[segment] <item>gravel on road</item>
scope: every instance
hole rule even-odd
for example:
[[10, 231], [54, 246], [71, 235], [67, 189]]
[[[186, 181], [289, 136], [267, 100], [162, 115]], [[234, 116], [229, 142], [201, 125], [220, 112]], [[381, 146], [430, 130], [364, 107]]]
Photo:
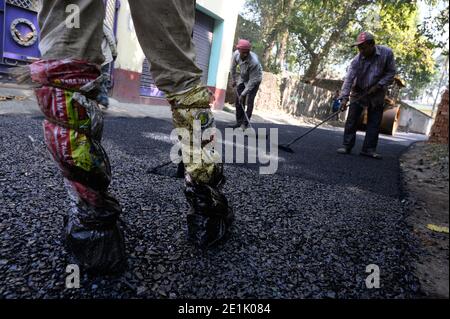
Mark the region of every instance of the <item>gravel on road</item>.
[[[170, 143], [154, 136], [168, 136], [172, 127], [171, 122], [148, 118], [106, 118], [103, 143], [112, 163], [113, 179], [110, 189], [122, 204], [129, 268], [122, 276], [89, 278], [83, 274], [80, 289], [65, 289], [67, 258], [62, 241], [62, 224], [68, 203], [61, 176], [46, 151], [42, 141], [42, 117], [0, 116], [0, 298], [290, 298], [415, 298], [418, 294], [418, 280], [413, 276], [412, 261], [416, 253], [416, 244], [410, 228], [405, 223], [406, 214], [399, 189], [399, 170], [398, 157], [407, 145], [386, 141], [382, 142], [385, 159], [379, 162], [353, 155], [340, 157], [334, 153], [340, 142], [341, 133], [326, 130], [318, 131], [296, 147], [293, 155], [279, 154], [283, 159], [276, 175], [259, 175], [256, 167], [241, 165], [226, 165], [227, 183], [224, 190], [235, 211], [236, 219], [230, 236], [217, 246], [204, 251], [191, 246], [185, 239], [187, 203], [182, 193], [183, 180], [147, 173], [147, 169], [167, 160]], [[380, 270], [380, 289], [366, 288], [366, 266], [376, 264]], [[302, 131], [299, 127], [279, 126], [280, 134], [288, 140]]]

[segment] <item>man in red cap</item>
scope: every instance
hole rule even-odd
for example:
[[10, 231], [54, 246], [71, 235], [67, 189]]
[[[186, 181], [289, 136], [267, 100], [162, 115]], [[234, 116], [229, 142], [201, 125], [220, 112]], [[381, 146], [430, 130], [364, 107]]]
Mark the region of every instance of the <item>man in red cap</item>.
[[[251, 52], [251, 45], [249, 41], [241, 38], [236, 46], [236, 50], [233, 55], [231, 68], [232, 84], [235, 89], [236, 87], [237, 95], [235, 103], [236, 111], [236, 123], [233, 128], [241, 127], [244, 131], [248, 127], [250, 118], [251, 118], [254, 105], [254, 101], [262, 79], [262, 68], [257, 55], [253, 52]], [[247, 101], [247, 116], [245, 116], [245, 101]]]
[[388, 47], [375, 44], [374, 36], [368, 32], [361, 32], [358, 36], [356, 41], [352, 46], [358, 46], [359, 53], [353, 60], [349, 68], [343, 85], [341, 91], [341, 108], [344, 112], [347, 108], [350, 99], [350, 106], [345, 128], [343, 146], [336, 151], [341, 154], [349, 154], [355, 144], [357, 127], [364, 107], [368, 107], [368, 119], [364, 143], [360, 154], [371, 158], [382, 159], [381, 155], [376, 153], [376, 149], [378, 141], [379, 131], [383, 115], [384, 100], [388, 85], [393, 83], [394, 77], [396, 73], [396, 66], [393, 51]]

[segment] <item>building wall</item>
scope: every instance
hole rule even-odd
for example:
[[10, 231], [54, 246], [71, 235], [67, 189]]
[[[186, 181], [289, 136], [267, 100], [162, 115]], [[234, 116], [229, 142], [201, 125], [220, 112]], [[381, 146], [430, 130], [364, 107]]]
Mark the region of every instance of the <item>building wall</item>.
[[278, 75], [267, 72], [263, 72], [263, 79], [259, 90], [255, 100], [255, 105], [256, 109], [267, 110], [280, 110], [297, 117], [305, 116], [323, 119], [330, 114], [333, 92], [331, 91], [302, 82], [301, 78], [293, 76], [284, 78]]
[[426, 114], [403, 102], [400, 102], [401, 106], [399, 122], [399, 126], [404, 129], [408, 127], [408, 123], [411, 118], [411, 123], [409, 126], [409, 131], [416, 133], [427, 135], [429, 134], [433, 123], [433, 119]]
[[128, 0], [121, 0], [121, 6], [118, 12], [117, 23], [117, 43], [118, 55], [114, 64], [112, 96], [120, 101], [134, 103], [145, 103], [152, 104], [153, 101], [155, 104], [164, 104], [164, 101], [155, 101], [145, 98], [140, 98], [140, 77], [143, 61], [145, 57], [137, 38], [131, 16]]
[[215, 94], [216, 100], [214, 108], [223, 108], [228, 80], [229, 71], [232, 55], [234, 43], [233, 44], [239, 10], [244, 5], [244, 0], [197, 0], [197, 5], [198, 9], [216, 19], [212, 48], [209, 74], [208, 75], [208, 86], [215, 88]]
[[142, 65], [144, 58], [144, 54], [138, 41], [135, 31], [129, 7], [128, 0], [121, 0], [121, 6], [119, 10], [117, 25], [118, 56], [115, 63], [115, 68], [140, 73], [141, 71]]
[[[233, 5], [230, 4], [230, 0], [197, 0], [197, 9], [215, 19], [214, 33], [208, 75], [208, 80], [207, 84], [214, 92], [216, 100], [214, 106], [215, 108], [219, 109], [223, 107], [224, 103], [231, 57], [233, 49], [233, 40], [236, 27], [238, 13], [245, 0], [233, 0]], [[114, 66], [113, 76], [114, 78], [113, 97], [126, 102], [154, 104], [166, 104], [165, 99], [141, 97], [139, 93], [140, 75], [144, 58], [144, 55], [138, 41], [134, 28], [129, 8], [128, 0], [121, 0], [121, 7], [119, 11], [117, 32], [118, 48], [118, 56]]]

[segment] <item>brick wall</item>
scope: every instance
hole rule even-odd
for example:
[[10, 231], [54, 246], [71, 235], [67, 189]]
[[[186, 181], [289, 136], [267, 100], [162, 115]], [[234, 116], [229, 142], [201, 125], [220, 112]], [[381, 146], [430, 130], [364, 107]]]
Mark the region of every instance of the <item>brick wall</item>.
[[260, 85], [259, 90], [255, 99], [255, 108], [263, 110], [275, 110], [280, 109], [281, 105], [281, 96], [280, 87], [281, 83], [280, 76], [267, 72], [263, 72], [263, 79]]
[[437, 114], [433, 125], [430, 134], [429, 142], [431, 143], [448, 144], [448, 130], [449, 130], [448, 126], [449, 116], [448, 112], [449, 100], [449, 92], [447, 88], [443, 94], [440, 104], [439, 103]]
[[283, 110], [289, 114], [296, 116], [303, 116], [317, 118], [324, 118], [331, 113], [331, 106], [333, 95], [332, 91], [331, 91], [304, 83], [299, 78], [293, 77], [282, 79], [282, 85], [281, 90], [282, 94], [281, 99], [281, 106]]
[[264, 72], [262, 82], [255, 101], [255, 108], [265, 110], [281, 110], [289, 114], [296, 116], [303, 116], [319, 118], [323, 118], [331, 112], [331, 105], [333, 94], [331, 91], [304, 83], [297, 77], [282, 78], [281, 76], [266, 72]]
[[[267, 72], [263, 72], [263, 79], [258, 91], [257, 95], [255, 99], [255, 108], [263, 110], [276, 110], [281, 108], [281, 80], [280, 76]], [[226, 93], [225, 102], [232, 104], [234, 104], [236, 95], [234, 90], [231, 84], [231, 75], [229, 79]]]

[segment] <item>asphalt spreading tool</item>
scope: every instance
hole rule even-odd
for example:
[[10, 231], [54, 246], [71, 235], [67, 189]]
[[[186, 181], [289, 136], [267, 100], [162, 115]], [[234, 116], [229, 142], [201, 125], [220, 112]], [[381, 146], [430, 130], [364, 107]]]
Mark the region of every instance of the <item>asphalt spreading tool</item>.
[[[321, 122], [300, 136], [294, 139], [290, 142], [286, 144], [279, 144], [278, 147], [281, 150], [290, 153], [294, 153], [294, 151], [290, 146], [295, 143], [297, 142], [309, 134], [323, 124], [327, 122], [331, 119], [333, 118], [341, 112], [343, 111], [339, 109], [339, 110], [333, 113]], [[368, 93], [366, 93], [351, 102], [348, 106], [349, 107], [351, 106], [350, 105], [358, 102], [362, 99], [368, 95]]]
[[[149, 174], [154, 174], [164, 176], [169, 176], [166, 174], [164, 174], [159, 171], [160, 169], [165, 167], [173, 163], [174, 162], [170, 160], [147, 170], [148, 175]], [[170, 175], [169, 177], [183, 178], [185, 174], [184, 162], [183, 164], [182, 160], [177, 166], [176, 173], [174, 174], [168, 174]], [[180, 150], [178, 153], [181, 158], [182, 154]]]
[[290, 143], [286, 144], [279, 144], [278, 147], [281, 150], [286, 151], [284, 152], [294, 153], [294, 152], [290, 146], [298, 141], [316, 129], [320, 126], [328, 121], [332, 118], [334, 117], [342, 111], [340, 110], [338, 110], [330, 115], [324, 120], [318, 124], [314, 127], [309, 130], [305, 133], [291, 141]]
[[172, 163], [174, 162], [171, 161], [167, 161], [169, 162], [166, 162], [154, 167], [147, 170], [147, 173], [152, 174], [158, 174], [158, 170], [171, 164]]

